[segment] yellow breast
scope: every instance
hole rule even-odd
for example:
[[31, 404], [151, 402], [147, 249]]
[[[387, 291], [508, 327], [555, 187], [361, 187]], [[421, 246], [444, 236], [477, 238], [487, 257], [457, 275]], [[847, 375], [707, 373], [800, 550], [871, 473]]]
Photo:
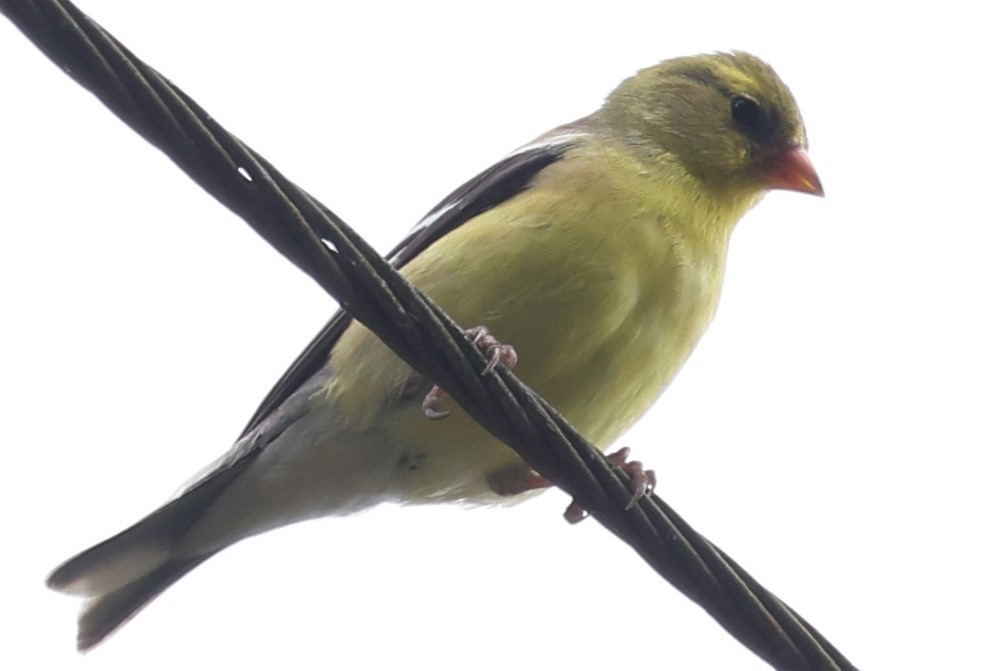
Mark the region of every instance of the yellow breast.
[[[684, 186], [662, 174], [649, 174], [641, 163], [600, 145], [546, 168], [536, 186], [475, 218], [431, 246], [405, 268], [404, 273], [464, 327], [486, 325], [498, 339], [515, 347], [520, 358], [515, 372], [560, 411], [586, 438], [605, 449], [650, 407], [692, 351], [716, 309], [729, 230], [742, 212], [714, 212], [700, 199], [682, 197]], [[418, 399], [398, 401], [411, 371], [363, 328], [354, 323], [334, 350], [331, 363], [338, 376], [330, 395], [358, 431], [382, 430], [414, 458], [401, 495], [406, 499], [493, 499], [485, 484], [486, 475], [519, 460], [511, 450], [495, 441], [452, 403], [449, 417], [435, 421], [424, 418]]]

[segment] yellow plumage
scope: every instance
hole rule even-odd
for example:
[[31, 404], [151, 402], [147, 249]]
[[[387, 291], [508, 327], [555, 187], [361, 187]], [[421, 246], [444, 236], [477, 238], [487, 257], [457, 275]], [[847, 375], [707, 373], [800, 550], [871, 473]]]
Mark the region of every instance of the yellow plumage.
[[[692, 182], [660, 174], [659, 166], [649, 165], [613, 142], [591, 137], [563, 161], [544, 169], [531, 189], [469, 221], [434, 244], [404, 269], [404, 274], [464, 326], [486, 325], [497, 338], [516, 347], [520, 359], [516, 373], [555, 407], [590, 441], [605, 449], [650, 407], [694, 348], [713, 315], [718, 300], [729, 233], [757, 194], [733, 203], [697, 197]], [[407, 382], [412, 371], [358, 323], [351, 326], [332, 353], [331, 368], [338, 372], [330, 390], [331, 400], [359, 431], [387, 432], [389, 439], [425, 456], [424, 467], [400, 494], [405, 501], [416, 502], [429, 498], [492, 502], [501, 500], [487, 486], [487, 475], [520, 464], [519, 458], [456, 408], [445, 419], [433, 422], [421, 414], [418, 402], [390, 415], [386, 408]]]
[[[392, 257], [406, 275], [466, 328], [484, 324], [498, 340], [517, 348], [519, 374], [595, 445], [605, 449], [650, 407], [695, 347], [716, 310], [730, 233], [737, 221], [770, 187], [820, 193], [820, 185], [806, 155], [803, 125], [791, 94], [768, 66], [745, 53], [677, 58], [649, 68], [622, 83], [596, 113], [542, 136], [464, 184], [421, 222]], [[184, 574], [221, 550], [249, 536], [314, 517], [352, 513], [383, 502], [508, 502], [537, 485], [518, 457], [447, 400], [448, 416], [433, 421], [423, 411], [423, 397], [431, 387], [363, 327], [337, 314], [292, 367], [230, 450], [180, 496], [122, 533], [70, 559], [50, 576], [51, 587], [91, 598], [80, 617], [79, 647], [93, 646]], [[501, 473], [519, 474], [501, 489]]]

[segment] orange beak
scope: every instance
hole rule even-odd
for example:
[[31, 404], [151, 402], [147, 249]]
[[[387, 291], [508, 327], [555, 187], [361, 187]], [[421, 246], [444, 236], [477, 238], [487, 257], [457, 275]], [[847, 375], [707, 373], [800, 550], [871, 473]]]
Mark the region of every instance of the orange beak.
[[774, 189], [787, 189], [823, 197], [824, 191], [818, 176], [805, 149], [799, 146], [792, 146], [780, 155], [772, 169], [767, 172], [765, 181], [766, 187]]

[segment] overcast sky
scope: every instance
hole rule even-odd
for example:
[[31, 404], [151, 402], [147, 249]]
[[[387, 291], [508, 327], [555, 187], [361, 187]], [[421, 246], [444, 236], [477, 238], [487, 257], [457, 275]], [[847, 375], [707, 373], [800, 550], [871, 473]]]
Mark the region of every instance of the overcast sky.
[[[590, 112], [620, 79], [663, 58], [711, 50], [748, 49], [773, 64], [800, 101], [826, 199], [774, 192], [737, 226], [719, 314], [694, 356], [649, 416], [620, 441], [660, 475], [659, 493], [694, 525], [805, 617], [862, 669], [992, 668], [1001, 662], [1006, 365], [1004, 167], [1001, 25], [968, 1], [898, 14], [877, 3], [693, 2], [544, 3], [287, 3], [80, 0], [81, 8], [202, 104], [225, 125], [386, 251], [433, 204], [468, 177], [542, 131]], [[99, 669], [258, 668], [576, 668], [761, 669], [766, 667], [595, 522], [564, 524], [565, 496], [555, 491], [514, 509], [382, 508], [353, 517], [302, 524], [244, 542], [197, 569], [86, 658], [74, 652], [76, 602], [44, 589], [43, 578], [59, 561], [137, 521], [229, 446], [264, 394], [334, 309], [327, 296], [49, 62], [7, 22], [0, 20], [0, 257], [5, 484], [0, 493], [5, 553], [2, 576], [4, 651], [23, 668]]]

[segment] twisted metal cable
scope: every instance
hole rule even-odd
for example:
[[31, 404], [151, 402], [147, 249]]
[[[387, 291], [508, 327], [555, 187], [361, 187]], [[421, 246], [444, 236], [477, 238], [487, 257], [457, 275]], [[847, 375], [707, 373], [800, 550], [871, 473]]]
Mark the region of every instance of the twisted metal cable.
[[610, 463], [541, 398], [504, 368], [483, 375], [484, 358], [445, 313], [401, 276], [336, 215], [277, 171], [270, 163], [233, 136], [184, 93], [143, 62], [68, 1], [58, 0], [0, 0], [0, 10], [61, 69], [98, 97], [117, 116], [162, 151], [205, 190], [245, 220], [254, 230], [337, 299], [345, 310], [379, 336], [403, 361], [447, 390], [456, 402], [496, 437], [510, 446], [539, 473], [568, 493], [604, 526], [633, 547], [661, 576], [710, 613], [731, 635], [776, 669], [791, 671], [855, 671], [855, 667], [808, 623], [758, 583], [724, 553], [690, 527], [662, 499], [652, 495], [627, 508], [631, 495], [626, 474]]

